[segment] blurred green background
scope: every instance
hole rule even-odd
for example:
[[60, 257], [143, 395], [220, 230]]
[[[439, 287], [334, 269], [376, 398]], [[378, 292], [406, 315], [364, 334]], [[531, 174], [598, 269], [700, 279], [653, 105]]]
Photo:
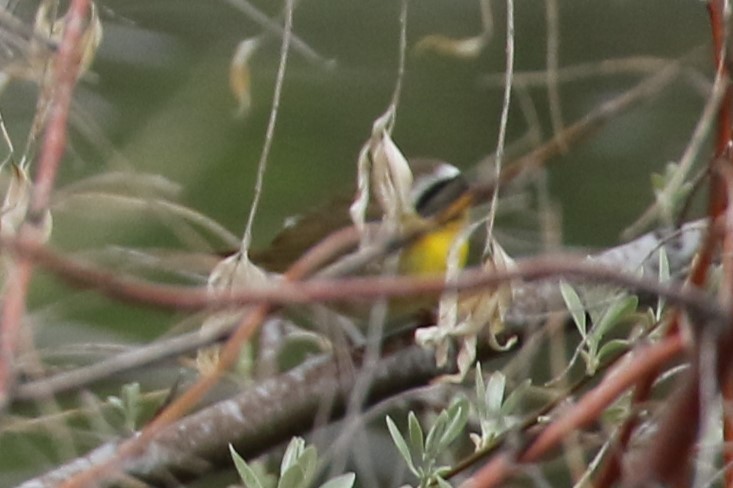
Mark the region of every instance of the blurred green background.
[[[101, 4], [106, 34], [91, 76], [79, 91], [78, 109], [107, 142], [78, 131], [61, 182], [70, 182], [120, 166], [163, 175], [182, 185], [181, 201], [240, 233], [251, 201], [256, 164], [261, 151], [281, 42], [272, 37], [252, 59], [252, 110], [244, 120], [235, 117], [236, 103], [228, 87], [228, 65], [238, 42], [263, 30], [226, 1], [204, 2], [177, 0], [148, 2], [111, 1]], [[299, 3], [295, 16], [295, 32], [323, 57], [336, 62], [332, 70], [309, 62], [296, 52], [291, 53], [260, 214], [255, 231], [256, 243], [266, 244], [286, 218], [353, 186], [356, 155], [370, 133], [372, 121], [386, 109], [394, 86], [397, 57], [399, 3], [392, 0], [356, 1], [308, 1]], [[409, 12], [407, 70], [394, 138], [406, 155], [440, 157], [467, 168], [495, 150], [502, 89], [482, 82], [486, 75], [501, 73], [504, 67], [504, 4], [493, 2], [495, 30], [487, 47], [477, 59], [467, 60], [414, 51], [415, 42], [430, 33], [459, 38], [477, 35], [481, 30], [478, 2], [413, 1]], [[551, 183], [555, 198], [562, 204], [566, 240], [572, 244], [605, 245], [615, 242], [619, 231], [651, 200], [648, 174], [681, 155], [705, 99], [688, 83], [680, 81], [652, 102], [620, 117], [600, 134], [570, 150], [552, 166]], [[636, 2], [560, 1], [560, 66], [631, 56], [677, 57], [708, 40], [706, 10], [697, 2], [676, 0]], [[516, 7], [516, 71], [544, 70], [546, 55], [545, 5], [519, 1]], [[569, 123], [633, 84], [640, 75], [597, 77], [559, 85], [564, 121]], [[546, 89], [538, 86], [530, 91], [545, 138], [551, 136]], [[523, 135], [528, 127], [514, 97], [508, 142]], [[57, 228], [57, 238], [72, 242], [80, 237], [78, 232]], [[256, 6], [275, 16], [281, 6], [259, 1]]]

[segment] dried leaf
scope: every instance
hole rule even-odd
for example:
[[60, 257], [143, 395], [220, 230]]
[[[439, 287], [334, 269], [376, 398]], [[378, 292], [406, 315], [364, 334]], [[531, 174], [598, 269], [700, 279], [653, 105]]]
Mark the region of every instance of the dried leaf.
[[370, 196], [371, 164], [369, 157], [369, 148], [366, 144], [360, 152], [357, 165], [357, 192], [349, 211], [353, 222], [358, 231], [363, 235], [366, 225], [366, 217]]
[[401, 225], [406, 218], [410, 218], [415, 215], [410, 196], [413, 180], [412, 172], [406, 159], [385, 129], [382, 133], [378, 143], [372, 149], [373, 164], [372, 173], [372, 180], [375, 194], [388, 222]]
[[239, 43], [233, 56], [230, 64], [229, 81], [231, 90], [238, 104], [237, 112], [237, 116], [242, 117], [247, 115], [251, 107], [251, 76], [250, 61], [260, 44], [259, 38], [251, 38], [243, 40]]
[[440, 55], [453, 57], [463, 59], [476, 59], [488, 42], [486, 36], [482, 35], [466, 38], [457, 39], [437, 34], [426, 36], [419, 40], [415, 46], [415, 51], [420, 54], [432, 52]]
[[[374, 122], [370, 139], [364, 146], [360, 152], [358, 163], [358, 176], [357, 195], [350, 209], [352, 219], [356, 227], [362, 232], [365, 228], [366, 211], [371, 197], [376, 198], [384, 214], [383, 222], [388, 230], [393, 231], [402, 227], [416, 217], [416, 213], [410, 197], [413, 180], [412, 172], [407, 160], [392, 139], [390, 135], [396, 107], [392, 106]], [[363, 236], [362, 245], [368, 241], [368, 236]]]
[[[245, 252], [238, 252], [220, 261], [211, 272], [208, 282], [208, 291], [212, 294], [229, 292], [246, 287], [251, 288], [271, 286], [271, 278], [266, 272], [253, 263]], [[219, 312], [212, 315], [205, 320], [201, 327], [201, 331], [211, 331], [230, 326], [234, 322], [240, 319], [248, 308], [244, 307], [239, 309]], [[209, 374], [218, 368], [220, 347], [216, 346], [199, 349], [197, 354], [196, 363], [198, 371], [202, 374]]]

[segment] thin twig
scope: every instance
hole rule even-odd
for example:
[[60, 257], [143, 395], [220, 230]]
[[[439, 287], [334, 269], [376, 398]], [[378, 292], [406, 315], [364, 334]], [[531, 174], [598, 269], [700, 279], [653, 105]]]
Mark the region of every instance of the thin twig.
[[677, 169], [673, 177], [662, 191], [657, 195], [653, 204], [633, 223], [623, 232], [622, 238], [627, 240], [636, 236], [640, 232], [645, 230], [655, 218], [659, 217], [660, 203], [668, 205], [673, 202], [676, 194], [686, 180], [708, 135], [716, 114], [719, 110], [730, 81], [719, 72], [715, 76], [712, 92], [708, 98], [702, 113], [698, 121], [688, 144], [678, 163]]
[[513, 0], [506, 0], [507, 12], [507, 21], [506, 46], [505, 83], [496, 154], [494, 165], [496, 186], [493, 193], [486, 224], [487, 233], [486, 246], [484, 250], [485, 255], [489, 254], [493, 236], [493, 228], [498, 205], [498, 197], [499, 195], [505, 144], [512, 90], [514, 63], [514, 5]]
[[294, 0], [287, 0], [285, 6], [285, 22], [277, 74], [274, 89], [273, 100], [261, 155], [259, 160], [253, 199], [242, 240], [241, 247], [243, 252], [248, 251], [251, 243], [253, 224], [259, 205], [263, 189], [264, 175], [266, 171], [269, 155], [273, 142], [279, 107], [292, 34]]
[[[553, 133], [561, 136], [564, 123], [563, 119], [561, 101], [559, 90], [558, 75], [560, 47], [560, 22], [558, 13], [559, 9], [558, 0], [546, 0], [546, 21], [547, 33], [546, 64], [547, 68], [546, 73], [547, 92], [549, 104], [549, 110]], [[561, 149], [566, 150], [567, 146]]]
[[301, 38], [294, 33], [287, 34], [283, 27], [263, 13], [247, 0], [224, 0], [234, 8], [238, 10], [265, 29], [268, 35], [283, 37], [290, 34], [292, 47], [295, 52], [301, 55], [304, 59], [325, 69], [332, 69], [336, 64], [336, 60], [325, 58], [316, 51]]

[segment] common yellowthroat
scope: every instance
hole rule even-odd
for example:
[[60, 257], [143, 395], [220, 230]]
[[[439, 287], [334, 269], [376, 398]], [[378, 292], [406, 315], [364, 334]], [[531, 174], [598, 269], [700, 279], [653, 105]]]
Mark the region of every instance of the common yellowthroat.
[[[348, 210], [351, 200], [346, 198], [339, 198], [298, 218], [279, 233], [267, 248], [250, 253], [251, 261], [270, 272], [283, 272], [306, 251], [334, 231], [352, 224]], [[427, 220], [440, 215], [467, 193], [470, 187], [464, 176], [458, 168], [444, 161], [429, 159], [411, 159], [409, 163], [414, 177], [410, 195], [411, 203], [418, 218]], [[401, 252], [398, 269], [401, 274], [423, 276], [441, 274], [445, 272], [449, 253], [458, 235], [465, 227], [468, 221], [468, 205], [420, 237], [408, 243]], [[463, 244], [459, 250], [458, 265], [464, 266], [468, 252], [468, 244]], [[376, 220], [380, 218], [381, 210], [375, 205], [370, 205], [367, 211], [369, 218]]]
[[[349, 209], [352, 200], [343, 198], [335, 200], [320, 208], [299, 217], [279, 233], [267, 248], [249, 253], [250, 260], [259, 267], [274, 273], [282, 273], [308, 250], [334, 231], [352, 225]], [[444, 217], [443, 213], [468, 195], [469, 185], [458, 168], [442, 161], [421, 159], [409, 161], [413, 176], [410, 194], [411, 217], [424, 222], [437, 217]], [[464, 205], [434, 226], [429, 226], [427, 232], [408, 242], [401, 252], [397, 269], [400, 274], [415, 276], [439, 275], [446, 272], [448, 259], [456, 239], [468, 223], [468, 205]], [[387, 319], [389, 326], [402, 326], [405, 319], [411, 318], [436, 304], [436, 300], [417, 297], [390, 300]], [[218, 362], [218, 348], [207, 348], [199, 351], [197, 363], [200, 370], [206, 371]], [[335, 309], [361, 324], [368, 315], [368, 307], [356, 305]], [[460, 246], [457, 255], [458, 266], [464, 266], [468, 252], [468, 245], [465, 241]], [[382, 211], [374, 205], [366, 211], [370, 218], [378, 220]], [[371, 271], [379, 271], [374, 267], [370, 267]]]

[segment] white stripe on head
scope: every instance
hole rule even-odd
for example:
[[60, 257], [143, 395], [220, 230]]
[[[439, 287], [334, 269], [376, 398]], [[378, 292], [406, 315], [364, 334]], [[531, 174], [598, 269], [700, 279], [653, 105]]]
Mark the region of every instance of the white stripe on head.
[[454, 179], [461, 174], [461, 171], [456, 167], [446, 162], [438, 162], [430, 171], [415, 175], [412, 187], [410, 193], [410, 198], [413, 206], [417, 204], [426, 191], [438, 183]]

